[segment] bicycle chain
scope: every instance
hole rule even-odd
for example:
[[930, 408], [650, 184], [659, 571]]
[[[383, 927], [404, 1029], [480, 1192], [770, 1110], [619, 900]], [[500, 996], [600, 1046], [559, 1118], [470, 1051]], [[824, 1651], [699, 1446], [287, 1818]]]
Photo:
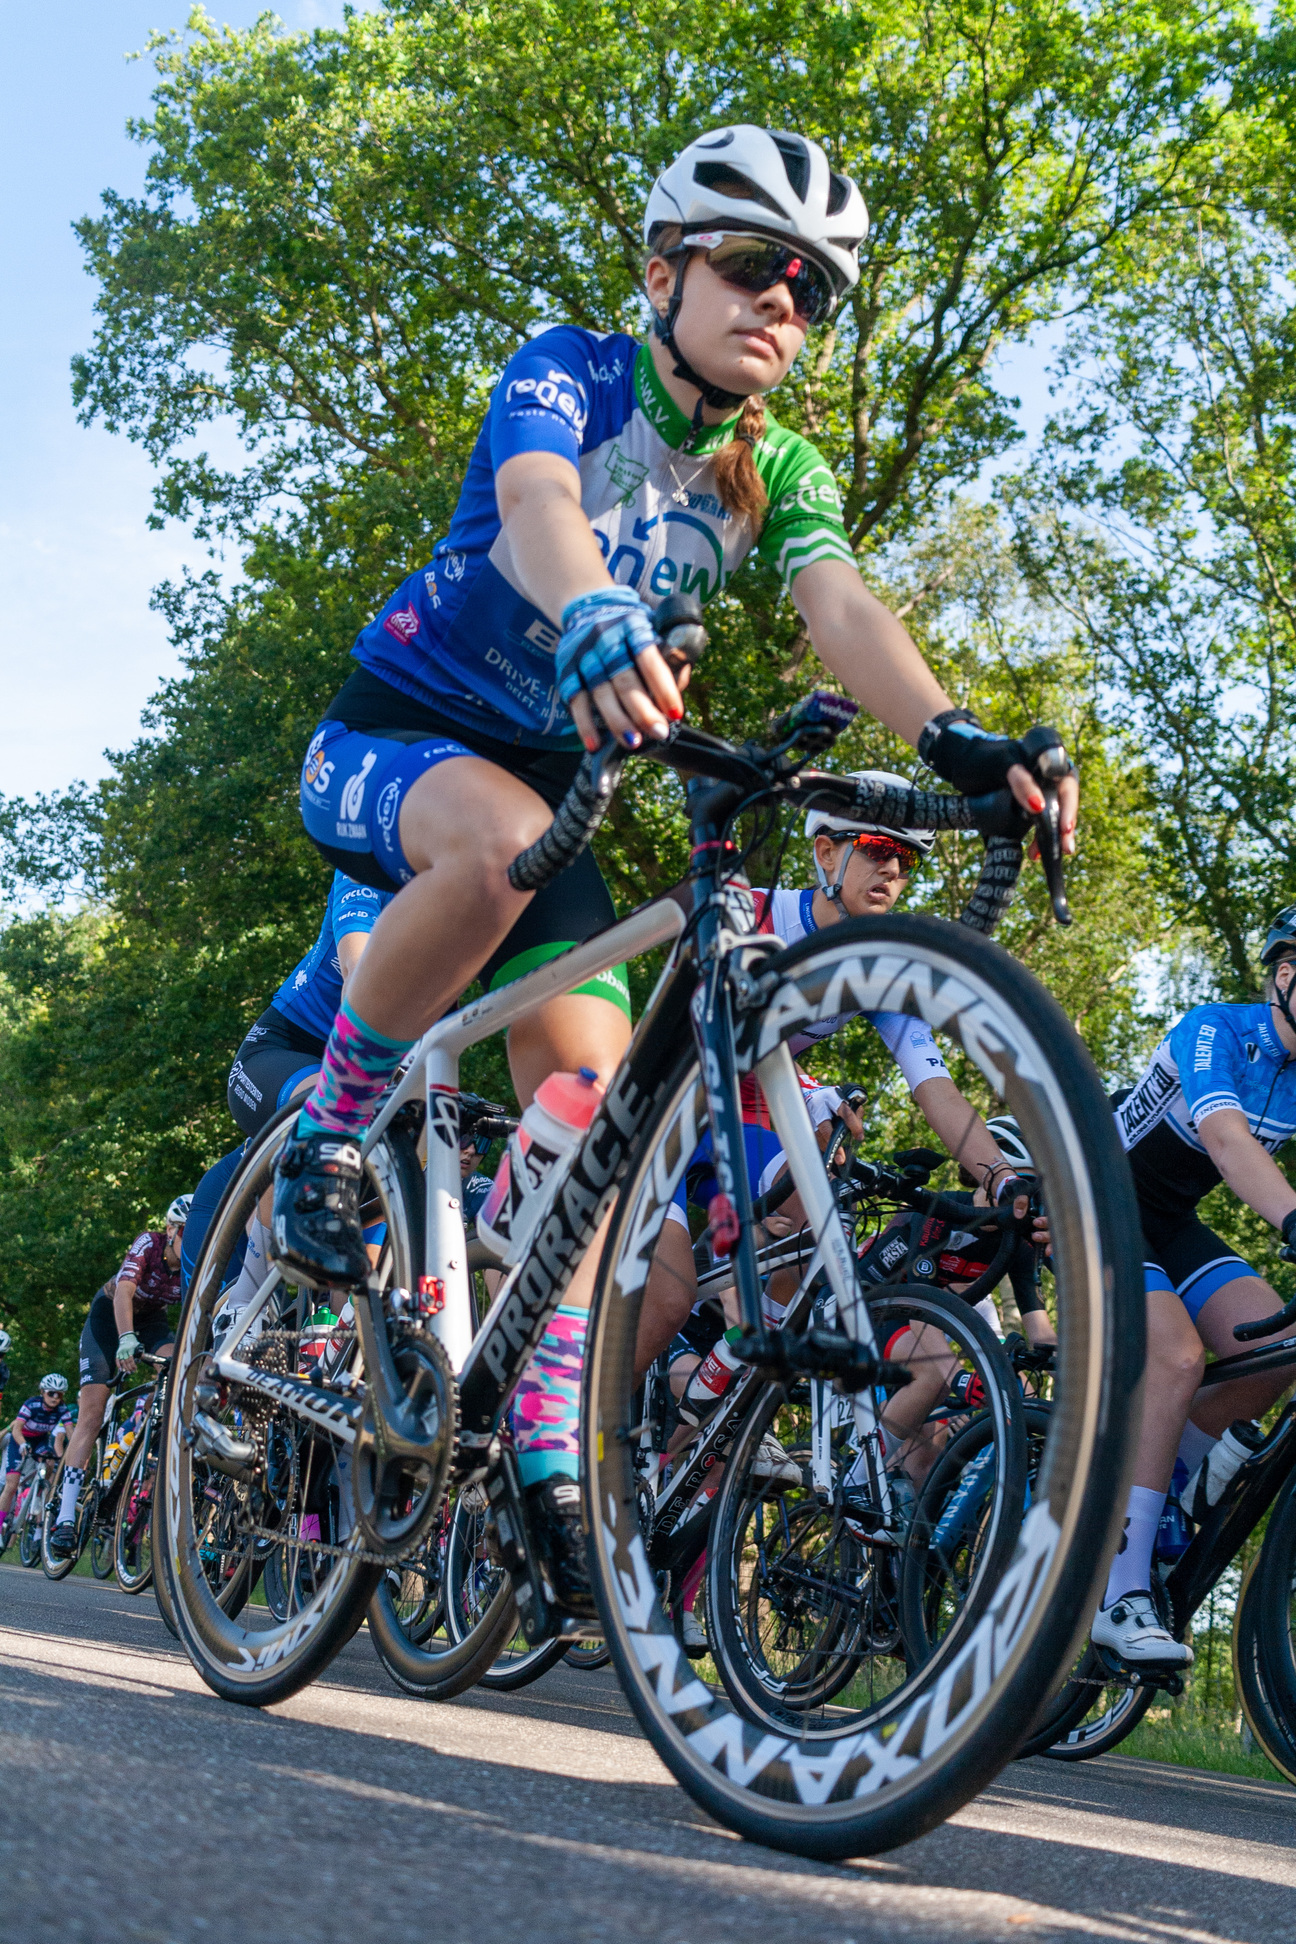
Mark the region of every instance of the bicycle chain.
[[263, 1527], [252, 1522], [245, 1523], [236, 1519], [234, 1529], [239, 1536], [268, 1540], [281, 1547], [296, 1545], [302, 1552], [389, 1566], [405, 1566], [417, 1557], [422, 1547], [415, 1548], [409, 1553], [397, 1555], [316, 1540], [303, 1540], [284, 1534], [282, 1530]]

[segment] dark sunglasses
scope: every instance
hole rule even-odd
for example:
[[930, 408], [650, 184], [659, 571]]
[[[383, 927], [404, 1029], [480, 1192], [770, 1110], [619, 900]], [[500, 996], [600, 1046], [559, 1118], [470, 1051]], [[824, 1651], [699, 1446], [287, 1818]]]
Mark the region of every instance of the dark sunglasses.
[[895, 839], [883, 835], [861, 834], [851, 840], [853, 848], [860, 850], [870, 862], [880, 863], [891, 857], [898, 859], [901, 875], [910, 876], [919, 868], [922, 861], [921, 854], [913, 848]]
[[[836, 297], [827, 274], [818, 264], [777, 240], [748, 236], [726, 237], [703, 251], [708, 264], [722, 280], [733, 287], [752, 293], [762, 293], [781, 281], [787, 283], [797, 315], [811, 328], [830, 319], [836, 307]], [[700, 237], [691, 240], [696, 247], [704, 241]]]

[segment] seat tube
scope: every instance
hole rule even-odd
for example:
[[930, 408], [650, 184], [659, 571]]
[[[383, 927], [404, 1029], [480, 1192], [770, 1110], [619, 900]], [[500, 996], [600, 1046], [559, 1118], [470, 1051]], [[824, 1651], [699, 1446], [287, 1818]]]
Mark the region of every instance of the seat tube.
[[433, 1047], [425, 1057], [426, 1125], [426, 1276], [437, 1279], [444, 1288], [443, 1306], [429, 1317], [429, 1327], [443, 1345], [456, 1373], [461, 1370], [474, 1337], [462, 1205], [462, 1186], [459, 1158], [459, 1054]]

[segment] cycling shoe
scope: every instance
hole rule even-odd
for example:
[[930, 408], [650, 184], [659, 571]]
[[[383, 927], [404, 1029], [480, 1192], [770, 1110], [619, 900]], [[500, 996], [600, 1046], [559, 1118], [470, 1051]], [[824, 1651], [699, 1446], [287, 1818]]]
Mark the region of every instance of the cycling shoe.
[[357, 1141], [327, 1130], [302, 1138], [291, 1136], [280, 1155], [275, 1174], [270, 1254], [279, 1268], [311, 1283], [332, 1287], [352, 1287], [364, 1283], [371, 1271], [360, 1220], [361, 1147]]
[[1177, 1642], [1162, 1624], [1149, 1590], [1136, 1590], [1119, 1597], [1110, 1607], [1099, 1609], [1091, 1626], [1090, 1637], [1092, 1644], [1106, 1649], [1131, 1668], [1154, 1666], [1186, 1669], [1193, 1664], [1193, 1650], [1186, 1642]]
[[579, 1483], [565, 1475], [555, 1475], [527, 1487], [525, 1495], [532, 1539], [560, 1608], [581, 1619], [597, 1617], [581, 1514], [581, 1499]]
[[74, 1521], [64, 1521], [54, 1526], [48, 1541], [48, 1550], [54, 1559], [65, 1559], [73, 1556], [77, 1546], [77, 1527]]
[[773, 1433], [765, 1433], [749, 1468], [749, 1477], [770, 1492], [779, 1493], [803, 1484], [802, 1469], [790, 1456]]

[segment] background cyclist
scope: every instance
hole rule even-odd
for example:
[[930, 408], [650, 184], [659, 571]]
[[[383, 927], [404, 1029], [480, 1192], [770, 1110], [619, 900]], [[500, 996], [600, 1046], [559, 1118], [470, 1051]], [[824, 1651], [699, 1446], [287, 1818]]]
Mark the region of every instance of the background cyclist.
[[[710, 133], [688, 147], [654, 184], [645, 217], [650, 342], [563, 326], [537, 334], [513, 356], [496, 386], [448, 535], [358, 637], [354, 673], [311, 740], [300, 782], [305, 828], [333, 864], [384, 889], [404, 887], [380, 919], [333, 1027], [320, 1078], [279, 1161], [272, 1247], [288, 1272], [346, 1286], [368, 1269], [359, 1222], [360, 1137], [402, 1053], [498, 955], [520, 969], [609, 922], [615, 912], [589, 853], [534, 901], [508, 884], [508, 862], [545, 829], [584, 747], [598, 746], [596, 715], [631, 749], [683, 716], [680, 688], [655, 645], [650, 610], [674, 587], [713, 596], [754, 547], [783, 576], [819, 656], [845, 687], [961, 790], [991, 790], [1007, 781], [1028, 810], [1043, 804], [1016, 743], [989, 735], [946, 697], [904, 628], [864, 586], [843, 526], [833, 474], [810, 444], [767, 418], [762, 398], [788, 374], [810, 328], [826, 323], [859, 276], [858, 247], [868, 224], [861, 194], [814, 142], [745, 125]], [[532, 1361], [520, 1463], [565, 1602], [588, 1603], [578, 1501], [578, 1381], [596, 1250], [590, 1251]], [[547, 1073], [588, 1066], [606, 1081], [629, 1041], [628, 1007], [590, 991], [550, 1002], [510, 1035], [514, 1085], [524, 1106]], [[1062, 795], [1066, 843], [1071, 848], [1077, 790], [1069, 778]]]
[[167, 1209], [165, 1230], [146, 1230], [135, 1238], [116, 1275], [94, 1298], [80, 1339], [80, 1384], [76, 1426], [68, 1442], [57, 1523], [50, 1535], [50, 1552], [56, 1557], [69, 1557], [77, 1545], [75, 1512], [87, 1464], [104, 1415], [115, 1372], [133, 1373], [139, 1352], [169, 1356], [173, 1333], [167, 1311], [180, 1297], [180, 1249], [191, 1198], [182, 1194]]
[[52, 1452], [56, 1456], [62, 1455], [68, 1432], [74, 1421], [72, 1412], [67, 1406], [68, 1380], [62, 1373], [51, 1373], [41, 1380], [37, 1395], [27, 1400], [20, 1409], [10, 1430], [6, 1452], [4, 1485], [0, 1492], [0, 1549], [8, 1542], [5, 1528], [18, 1487], [23, 1459], [28, 1455], [38, 1459]]
[[[932, 831], [890, 827], [815, 811], [806, 818], [806, 834], [812, 838], [817, 885], [756, 893], [758, 927], [790, 944], [842, 919], [884, 914], [891, 910], [934, 845]], [[898, 1064], [915, 1103], [940, 1141], [975, 1182], [994, 1198], [1021, 1193], [1016, 1164], [1003, 1153], [982, 1118], [954, 1084], [929, 1026], [906, 1014], [865, 1014]], [[684, 1326], [697, 1298], [696, 1270], [686, 1211], [687, 1193], [704, 1210], [717, 1189], [714, 1177], [698, 1167], [711, 1148], [707, 1134], [670, 1206], [645, 1292], [635, 1361], [641, 1375]], [[785, 1168], [781, 1144], [770, 1124], [753, 1077], [744, 1082], [744, 1119], [749, 1175], [756, 1195], [772, 1187]], [[845, 1014], [814, 1026], [789, 1042], [797, 1054], [835, 1036], [854, 1014]], [[838, 1089], [824, 1086], [809, 1094], [812, 1116], [826, 1131], [831, 1115], [843, 1107]], [[793, 1195], [766, 1224], [771, 1235], [789, 1232], [803, 1222], [799, 1197]], [[853, 772], [858, 780], [907, 786], [906, 780], [885, 771]], [[863, 1130], [848, 1106], [842, 1110], [853, 1135]], [[796, 1276], [785, 1293], [772, 1286], [770, 1301], [792, 1294]], [[1024, 1216], [1027, 1202], [1022, 1197], [1017, 1208]], [[908, 1399], [891, 1400], [897, 1410]]]
[[1266, 971], [1265, 996], [1258, 1004], [1206, 1004], [1190, 1010], [1158, 1046], [1145, 1073], [1117, 1109], [1117, 1121], [1133, 1173], [1146, 1248], [1148, 1350], [1142, 1424], [1123, 1540], [1091, 1631], [1091, 1639], [1132, 1664], [1190, 1665], [1192, 1648], [1173, 1640], [1158, 1619], [1150, 1589], [1156, 1531], [1178, 1452], [1193, 1475], [1183, 1495], [1184, 1510], [1200, 1521], [1261, 1437], [1253, 1421], [1272, 1405], [1293, 1380], [1290, 1368], [1264, 1372], [1197, 1393], [1208, 1350], [1217, 1358], [1239, 1353], [1233, 1327], [1273, 1315], [1282, 1305], [1272, 1287], [1198, 1218], [1196, 1205], [1221, 1180], [1290, 1244], [1296, 1239], [1296, 1193], [1272, 1157], [1296, 1129], [1296, 1022], [1292, 1008], [1296, 978], [1296, 905], [1280, 913], [1268, 931], [1261, 962]]

